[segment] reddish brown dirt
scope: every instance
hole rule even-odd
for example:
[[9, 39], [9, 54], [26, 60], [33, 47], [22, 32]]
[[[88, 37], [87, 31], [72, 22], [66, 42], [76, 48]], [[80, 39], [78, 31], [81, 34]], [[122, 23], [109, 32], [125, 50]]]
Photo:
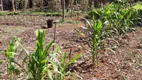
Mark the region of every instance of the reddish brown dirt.
[[[93, 67], [88, 65], [89, 62], [90, 64], [91, 57], [87, 58], [89, 59], [85, 61], [82, 61], [80, 64], [82, 65], [77, 64], [79, 65], [74, 68], [79, 72], [81, 76], [82, 74], [83, 80], [142, 80], [142, 47], [142, 28], [138, 28], [136, 31], [126, 34], [128, 35], [123, 35], [120, 37], [119, 44], [115, 50], [114, 51], [116, 52], [110, 51], [109, 47], [104, 50], [100, 50], [99, 57], [100, 55], [100, 58], [99, 63], [97, 68], [93, 68]], [[113, 43], [113, 46], [117, 45]], [[88, 63], [85, 62], [89, 61], [88, 62]]]
[[[80, 51], [83, 55], [83, 57], [75, 63], [72, 67], [73, 67], [73, 71], [76, 71], [81, 76], [83, 80], [142, 80], [142, 34], [142, 28], [137, 28], [139, 29], [126, 35], [122, 35], [120, 38], [119, 43], [119, 45], [113, 44], [110, 46], [116, 47], [114, 51], [115, 52], [110, 51], [109, 47], [106, 48], [99, 51], [99, 62], [98, 67], [94, 68], [90, 65], [91, 63], [91, 56], [88, 52], [88, 50], [87, 46], [80, 35], [78, 35], [74, 29], [84, 25], [81, 22], [77, 24], [67, 23], [59, 25], [57, 25], [57, 32], [56, 43], [61, 47], [61, 51], [62, 50], [69, 52], [70, 48], [72, 48], [73, 55], [76, 53], [80, 53]], [[17, 27], [11, 26], [0, 26], [0, 38], [1, 36], [0, 43], [0, 60], [2, 61], [0, 65], [0, 75], [6, 74], [5, 73], [5, 67], [4, 63], [2, 63], [5, 58], [4, 58], [3, 54], [2, 54], [6, 47], [7, 47], [8, 43], [12, 37], [13, 36], [18, 36], [22, 38], [23, 38], [23, 42], [25, 47], [30, 50], [33, 50], [35, 47], [35, 30], [40, 29], [40, 27], [39, 26], [29, 27], [25, 27], [15, 26]], [[45, 43], [47, 43], [53, 40], [53, 29], [52, 29], [47, 30], [46, 28], [46, 38]], [[5, 76], [0, 76], [1, 79], [1, 77], [3, 78]], [[109, 43], [108, 47], [110, 45]]]

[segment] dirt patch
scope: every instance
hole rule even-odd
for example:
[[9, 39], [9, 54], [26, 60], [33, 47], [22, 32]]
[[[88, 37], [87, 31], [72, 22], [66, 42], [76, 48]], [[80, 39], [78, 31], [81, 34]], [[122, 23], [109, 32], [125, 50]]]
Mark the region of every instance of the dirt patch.
[[[56, 43], [62, 48], [60, 49], [68, 52], [72, 48], [73, 55], [80, 52], [85, 56], [81, 58], [81, 59], [77, 61], [73, 67], [73, 71], [76, 71], [81, 76], [83, 80], [142, 80], [142, 34], [142, 28], [138, 28], [137, 30], [127, 34], [128, 35], [123, 35], [120, 37], [119, 44], [120, 45], [116, 46], [115, 50], [111, 51], [108, 49], [104, 49], [100, 51], [99, 56], [99, 63], [98, 67], [94, 68], [90, 64], [91, 59], [91, 55], [88, 52], [88, 48], [86, 44], [83, 40], [81, 36], [75, 32], [74, 28], [79, 28], [79, 26], [84, 26], [84, 24], [82, 23], [74, 24], [70, 23], [66, 23], [64, 24], [58, 24], [57, 27], [57, 32]], [[0, 26], [0, 54], [0, 60], [2, 61], [5, 59], [3, 54], [2, 53], [6, 47], [7, 47], [8, 43], [13, 36], [17, 36], [23, 38], [23, 43], [26, 48], [30, 50], [34, 50], [35, 48], [35, 30], [40, 29], [42, 28], [39, 26], [30, 27], [12, 26]], [[53, 36], [54, 30], [52, 29], [46, 29], [46, 36], [45, 43], [47, 43], [53, 40]], [[0, 63], [0, 75], [3, 75], [6, 67], [6, 64], [5, 66], [3, 62], [1, 65]], [[114, 46], [115, 46], [115, 44], [111, 44]]]
[[[83, 79], [84, 80], [142, 80], [142, 72], [141, 74], [142, 68], [142, 35], [141, 37], [142, 32], [142, 28], [138, 28], [137, 30], [126, 35], [122, 35], [120, 38], [119, 42], [119, 46], [117, 46], [117, 47], [114, 51], [110, 51], [110, 49], [101, 50], [99, 54], [100, 58], [99, 60], [99, 64], [97, 68], [94, 68], [91, 66], [87, 64], [90, 63], [91, 57], [89, 56], [88, 60], [84, 61], [83, 61], [79, 64], [82, 64], [75, 67], [75, 69], [82, 75]], [[85, 62], [89, 61], [88, 62], [88, 63]], [[113, 45], [115, 45], [114, 43]]]
[[4, 26], [0, 26], [0, 38], [1, 36], [0, 41], [0, 46], [1, 44], [0, 48], [1, 52], [6, 46], [8, 41], [9, 40], [14, 36], [16, 36], [29, 29], [31, 29], [31, 27], [27, 27], [17, 26], [10, 26], [2, 25]]

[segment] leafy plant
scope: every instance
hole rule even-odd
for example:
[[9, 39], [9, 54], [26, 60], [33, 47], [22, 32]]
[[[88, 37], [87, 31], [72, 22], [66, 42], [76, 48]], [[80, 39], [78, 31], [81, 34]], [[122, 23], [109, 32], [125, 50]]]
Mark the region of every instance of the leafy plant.
[[[44, 30], [37, 30], [36, 33], [36, 49], [35, 51], [31, 53], [27, 51], [21, 43], [18, 38], [13, 38], [9, 45], [8, 49], [5, 51], [6, 57], [8, 61], [9, 65], [8, 69], [13, 73], [16, 73], [14, 72], [15, 68], [15, 65], [13, 65], [17, 62], [13, 60], [15, 59], [14, 54], [15, 53], [17, 53], [17, 49], [19, 44], [22, 48], [27, 54], [23, 60], [23, 64], [18, 64], [18, 66], [21, 66], [25, 64], [27, 67], [28, 68], [24, 70], [27, 72], [27, 76], [32, 80], [44, 80], [42, 79], [46, 78], [50, 80], [64, 80], [66, 76], [69, 76], [70, 74], [69, 70], [68, 69], [69, 65], [71, 65], [77, 59], [82, 55], [78, 54], [70, 60], [71, 61], [66, 62], [67, 58], [67, 53], [61, 54], [60, 55], [58, 51], [58, 47], [54, 50], [56, 51], [50, 51], [50, 49], [52, 46], [54, 41], [50, 42], [44, 49], [45, 32]], [[17, 43], [18, 45], [14, 44]], [[22, 67], [21, 67], [22, 69], [24, 68]]]
[[[75, 55], [75, 57], [74, 57], [69, 61], [67, 61], [67, 53], [64, 53], [62, 57], [61, 55], [57, 53], [58, 54], [50, 54], [51, 57], [49, 61], [50, 62], [52, 66], [50, 67], [51, 69], [47, 71], [52, 74], [48, 74], [48, 75], [50, 79], [51, 80], [65, 80], [66, 77], [71, 75], [70, 71], [68, 71], [69, 65], [70, 65], [82, 55], [80, 54]], [[61, 59], [58, 58], [59, 56], [60, 58]]]
[[111, 4], [103, 6], [100, 8], [95, 9], [90, 12], [89, 15], [91, 17], [95, 17], [95, 19], [100, 19], [103, 23], [103, 25], [104, 31], [108, 33], [109, 31], [109, 34], [111, 30], [111, 34], [115, 33], [115, 34], [119, 35], [123, 33], [125, 33], [130, 30], [130, 27], [138, 24], [138, 22], [140, 18], [140, 11], [138, 11], [134, 9], [133, 8], [128, 6], [129, 7], [126, 7], [121, 4], [111, 3]]
[[88, 32], [85, 32], [83, 33], [79, 31], [82, 36], [90, 36], [88, 38], [90, 39], [86, 40], [89, 47], [90, 47], [92, 56], [92, 63], [93, 65], [97, 65], [98, 63], [98, 52], [97, 51], [101, 42], [102, 34], [101, 29], [102, 31], [102, 24], [101, 20], [98, 20], [95, 24], [95, 20], [93, 18], [93, 25], [91, 25], [91, 24], [86, 18], [85, 20], [88, 26], [87, 28], [85, 27], [86, 28], [82, 27]]
[[28, 55], [29, 59], [28, 66], [28, 73], [31, 74], [33, 79], [36, 80], [42, 80], [43, 78], [43, 73], [44, 67], [45, 69], [48, 65], [46, 64], [48, 63], [46, 59], [49, 54], [49, 50], [52, 45], [53, 41], [49, 44], [47, 45], [45, 49], [44, 50], [44, 45], [45, 31], [41, 30], [37, 30], [39, 31], [36, 31], [36, 49], [34, 53]]
[[128, 9], [122, 10], [119, 9], [118, 11], [114, 13], [116, 15], [112, 17], [110, 17], [110, 19], [108, 20], [110, 25], [110, 28], [111, 26], [114, 31], [114, 33], [115, 31], [117, 35], [120, 35], [121, 33], [125, 33], [129, 28], [132, 24], [134, 24], [132, 20], [131, 21], [132, 16], [132, 12], [133, 10], [132, 9]]
[[[15, 73], [17, 72], [15, 71], [20, 71], [16, 68], [16, 64], [14, 58], [15, 60], [15, 55], [17, 51], [17, 49], [19, 45], [17, 42], [20, 41], [20, 38], [14, 37], [13, 37], [9, 44], [8, 48], [7, 49], [6, 51], [5, 49], [5, 55], [7, 59], [8, 63], [7, 68], [9, 72], [13, 75]], [[17, 39], [18, 41], [16, 41]]]

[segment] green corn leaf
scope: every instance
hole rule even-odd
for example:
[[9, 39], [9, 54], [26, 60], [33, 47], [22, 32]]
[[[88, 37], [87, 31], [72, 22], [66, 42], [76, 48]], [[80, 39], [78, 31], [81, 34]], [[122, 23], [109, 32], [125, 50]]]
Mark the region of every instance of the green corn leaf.
[[[95, 12], [100, 18], [101, 14], [96, 10], [92, 11]], [[93, 16], [94, 16], [94, 15], [93, 14]]]
[[130, 19], [132, 15], [132, 11], [131, 10], [128, 12], [127, 19]]
[[45, 31], [43, 30], [37, 30], [36, 33], [37, 42], [37, 46], [41, 49], [43, 49], [44, 41], [45, 35]]
[[65, 65], [64, 66], [63, 64], [65, 64], [65, 61], [67, 58], [67, 53], [64, 53], [64, 56], [62, 57], [62, 66], [65, 68]]
[[74, 63], [74, 61], [78, 59], [81, 55], [82, 54], [78, 54], [70, 60], [68, 64], [69, 65], [73, 63]]
[[51, 62], [52, 65], [55, 72], [58, 72], [58, 63], [57, 65], [54, 61], [53, 63], [53, 60], [48, 61]]
[[96, 30], [92, 33], [95, 35], [99, 35], [102, 27], [102, 24], [100, 20], [98, 20], [96, 25], [95, 23], [93, 27], [93, 29]]
[[30, 54], [26, 48], [19, 42], [19, 44], [29, 57]]
[[58, 71], [58, 72], [61, 76], [62, 77], [64, 78], [60, 80], [64, 80], [64, 79], [66, 75], [66, 74], [61, 73], [63, 72]]
[[37, 60], [36, 56], [32, 56], [33, 66], [34, 64], [38, 64], [41, 63]]
[[45, 59], [41, 61], [41, 64], [44, 64], [48, 61]]
[[53, 80], [52, 75], [52, 73], [49, 69], [48, 72], [48, 76], [50, 80]]
[[[84, 37], [87, 36], [85, 34], [77, 29], [75, 29], [78, 33], [80, 35]], [[88, 28], [83, 27], [81, 26], [82, 29], [87, 30]]]
[[37, 30], [36, 33], [36, 40], [37, 48], [35, 54], [35, 56], [39, 57], [37, 58], [39, 59], [43, 59], [44, 57], [43, 52], [44, 46], [45, 32], [44, 30]]
[[84, 37], [85, 37], [85, 34], [82, 32], [79, 33], [79, 34]]
[[44, 51], [45, 58], [48, 54], [48, 51], [51, 47], [54, 41], [51, 41], [46, 47]]
[[61, 48], [57, 45], [59, 44], [53, 43], [53, 45], [55, 48], [56, 49], [52, 52], [57, 53], [58, 53], [60, 49]]
[[101, 27], [102, 29], [102, 24], [101, 20], [98, 20], [96, 27], [98, 28], [96, 29], [100, 31]]
[[84, 18], [85, 21], [90, 28], [91, 26], [90, 22], [86, 19]]

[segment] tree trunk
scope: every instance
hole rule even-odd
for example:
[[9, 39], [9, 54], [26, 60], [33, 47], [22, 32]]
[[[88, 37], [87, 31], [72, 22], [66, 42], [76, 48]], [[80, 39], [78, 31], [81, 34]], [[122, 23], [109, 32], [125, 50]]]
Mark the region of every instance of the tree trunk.
[[33, 0], [29, 0], [29, 8], [33, 8]]
[[14, 0], [12, 0], [12, 9], [15, 13], [15, 5]]
[[62, 6], [63, 12], [62, 19], [64, 22], [65, 18], [65, 0], [62, 0]]
[[69, 7], [72, 8], [72, 0], [70, 0], [69, 3]]
[[1, 0], [1, 11], [3, 11], [3, 0]]
[[24, 7], [25, 10], [28, 6], [28, 0], [25, 0]]
[[65, 6], [66, 9], [70, 7], [69, 6], [70, 0], [65, 0], [66, 5]]
[[42, 0], [40, 0], [40, 7], [41, 9], [44, 5], [44, 1]]

